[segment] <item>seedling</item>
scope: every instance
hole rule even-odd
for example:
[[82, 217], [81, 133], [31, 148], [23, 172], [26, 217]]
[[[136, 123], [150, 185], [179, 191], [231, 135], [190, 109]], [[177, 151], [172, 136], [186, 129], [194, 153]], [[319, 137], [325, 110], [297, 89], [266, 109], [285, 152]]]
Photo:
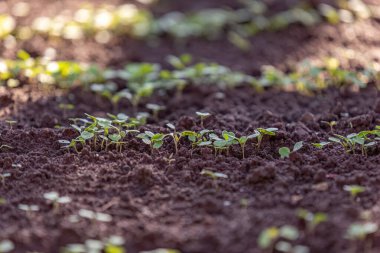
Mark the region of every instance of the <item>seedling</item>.
[[73, 110], [75, 107], [75, 105], [71, 104], [60, 103], [58, 106], [63, 112], [64, 117], [66, 117], [67, 113], [67, 111]]
[[99, 212], [95, 212], [90, 210], [84, 209], [80, 209], [78, 213], [78, 214], [80, 217], [88, 219], [92, 221], [107, 222], [111, 222], [113, 217], [108, 214], [103, 213]]
[[39, 211], [39, 206], [35, 205], [29, 205], [23, 204], [19, 204], [18, 207], [21, 210], [28, 212], [34, 212]]
[[174, 144], [175, 148], [175, 154], [178, 154], [178, 145], [180, 140], [182, 136], [182, 134], [177, 132], [175, 126], [173, 124], [169, 123], [167, 125], [169, 128], [173, 130], [173, 133], [170, 133], [169, 136], [171, 136], [173, 139]]
[[54, 210], [58, 210], [60, 205], [62, 204], [66, 204], [71, 202], [71, 198], [67, 196], [59, 196], [59, 193], [55, 192], [48, 192], [43, 195], [45, 199], [46, 199], [52, 203], [53, 207]]
[[201, 121], [200, 125], [202, 129], [203, 127], [204, 129], [204, 120], [209, 117], [211, 116], [211, 114], [206, 112], [196, 112], [197, 116], [199, 116]]
[[258, 149], [260, 149], [263, 139], [266, 136], [275, 136], [277, 131], [278, 131], [278, 128], [265, 128], [267, 129], [261, 128], [259, 128], [255, 130], [255, 134], [257, 134], [258, 141], [257, 145]]
[[354, 223], [350, 225], [347, 231], [346, 236], [348, 239], [353, 240], [365, 240], [367, 237], [369, 235], [377, 232], [379, 228], [377, 224], [372, 222], [368, 222], [364, 223]]
[[355, 199], [357, 195], [366, 191], [366, 188], [358, 185], [346, 185], [342, 188], [346, 191], [350, 193], [351, 197]]
[[192, 60], [192, 56], [188, 54], [184, 54], [180, 56], [179, 57], [171, 55], [167, 57], [167, 60], [174, 68], [179, 69], [183, 69], [187, 67], [191, 62]]
[[282, 159], [287, 158], [289, 158], [290, 154], [299, 150], [303, 147], [303, 141], [302, 141], [295, 143], [295, 144], [292, 151], [287, 147], [282, 147], [279, 149], [279, 153]]
[[228, 177], [227, 175], [222, 173], [216, 172], [211, 171], [206, 169], [203, 169], [200, 174], [203, 175], [207, 176], [214, 180], [216, 180], [220, 178], [222, 178], [227, 179]]
[[11, 176], [11, 173], [2, 173], [4, 174], [0, 174], [0, 181], [2, 185], [6, 185], [5, 184], [6, 177], [7, 178]]
[[8, 240], [3, 240], [1, 241], [0, 242], [0, 253], [6, 253], [11, 252], [13, 251], [15, 247], [12, 241]]
[[337, 122], [335, 121], [331, 121], [329, 122], [325, 121], [321, 121], [321, 123], [328, 125], [330, 128], [331, 133], [335, 132], [334, 131], [334, 126], [338, 125], [337, 124]]
[[322, 142], [318, 143], [312, 143], [313, 146], [319, 149], [322, 149], [329, 144], [331, 143], [329, 142]]
[[146, 144], [150, 145], [151, 149], [152, 153], [154, 149], [159, 149], [163, 144], [164, 138], [167, 136], [161, 133], [156, 133], [156, 134], [150, 131], [146, 131], [143, 133], [141, 133], [135, 137], [142, 139], [142, 141]]
[[301, 219], [305, 221], [307, 229], [309, 232], [313, 232], [318, 225], [328, 220], [328, 218], [327, 214], [320, 212], [313, 213], [308, 211], [308, 210], [303, 209], [299, 209], [297, 212], [297, 216]]
[[[298, 239], [299, 235], [299, 233], [298, 229], [292, 226], [286, 225], [283, 226], [279, 228], [277, 227], [270, 227], [261, 232], [258, 239], [258, 244], [261, 249], [272, 249], [274, 248], [276, 242], [279, 238], [283, 238], [289, 240], [293, 240], [291, 241]], [[271, 252], [271, 250], [267, 251]]]
[[101, 240], [94, 240], [92, 239], [86, 240], [84, 244], [72, 244], [68, 245], [63, 249], [63, 253], [102, 253], [100, 252], [109, 253], [124, 253], [126, 252], [123, 246], [125, 242], [123, 238], [118, 236], [111, 236], [111, 237], [105, 240], [99, 241]]
[[14, 129], [13, 128], [13, 125], [17, 124], [17, 121], [11, 120], [7, 120], [5, 121], [9, 126], [10, 130]]
[[215, 150], [215, 155], [217, 155], [217, 151], [220, 150], [227, 150], [227, 154], [228, 156], [230, 146], [234, 144], [238, 144], [237, 138], [236, 138], [234, 133], [233, 132], [223, 131], [220, 139], [216, 134], [212, 133], [209, 136], [213, 142], [213, 146]]
[[153, 114], [153, 118], [157, 121], [159, 120], [159, 112], [165, 110], [166, 108], [165, 106], [161, 106], [156, 104], [147, 104], [146, 107], [147, 109], [151, 110]]
[[235, 138], [238, 142], [240, 145], [242, 152], [242, 158], [245, 159], [245, 148], [246, 144], [248, 141], [248, 140], [258, 137], [258, 134], [253, 134], [251, 135], [246, 136], [242, 136], [239, 138], [235, 137]]
[[3, 145], [0, 146], [0, 150], [9, 149], [10, 149], [14, 148], [8, 145], [3, 144]]

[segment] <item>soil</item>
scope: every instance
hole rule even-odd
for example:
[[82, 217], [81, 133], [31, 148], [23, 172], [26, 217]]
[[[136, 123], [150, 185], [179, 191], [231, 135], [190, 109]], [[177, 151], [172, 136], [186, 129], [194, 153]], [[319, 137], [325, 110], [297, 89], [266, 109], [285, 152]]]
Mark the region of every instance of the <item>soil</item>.
[[[328, 146], [322, 150], [315, 149], [310, 143], [324, 141], [333, 133], [323, 121], [337, 121], [338, 125], [333, 128], [334, 133], [345, 134], [374, 128], [380, 124], [380, 94], [373, 84], [359, 91], [331, 88], [311, 96], [271, 89], [258, 93], [248, 87], [221, 89], [214, 86], [188, 86], [182, 96], [176, 96], [174, 90], [156, 94], [142, 103], [138, 111], [146, 110], [143, 105], [148, 102], [165, 105], [167, 109], [159, 114], [159, 120], [151, 119], [139, 130], [167, 131], [165, 124], [172, 121], [179, 130], [199, 130], [200, 123], [194, 112], [207, 111], [213, 115], [205, 121], [205, 127], [216, 131], [231, 130], [239, 134], [248, 134], [258, 127], [278, 127], [280, 132], [274, 137], [265, 139], [260, 151], [250, 143], [246, 150], [247, 158], [242, 159], [240, 149], [236, 147], [229, 153], [216, 156], [210, 148], [195, 149], [192, 153], [187, 143], [181, 141], [179, 154], [173, 156], [174, 146], [168, 139], [162, 149], [151, 152], [148, 146], [137, 140], [129, 140], [122, 152], [110, 151], [98, 152], [85, 148], [78, 154], [62, 149], [57, 140], [74, 138], [76, 134], [69, 126], [71, 117], [84, 117], [85, 112], [103, 117], [107, 112], [133, 113], [130, 105], [122, 103], [117, 110], [106, 100], [78, 87], [67, 91], [46, 91], [33, 84], [14, 89], [0, 87], [0, 145], [5, 144], [13, 148], [0, 150], [0, 174], [11, 173], [0, 185], [0, 195], [7, 203], [0, 206], [0, 239], [9, 239], [16, 244], [15, 252], [59, 252], [60, 248], [72, 243], [82, 243], [88, 239], [100, 239], [115, 235], [123, 236], [127, 252], [132, 253], [159, 248], [175, 248], [184, 253], [219, 253], [264, 252], [258, 248], [257, 239], [261, 231], [270, 226], [293, 225], [302, 232], [297, 244], [308, 245], [311, 253], [380, 252], [380, 234], [374, 234], [366, 241], [349, 241], [344, 236], [350, 224], [366, 219], [377, 222], [380, 217], [380, 145], [373, 146], [367, 157], [357, 154], [348, 155], [339, 146]], [[16, 45], [30, 51], [34, 55], [41, 55], [48, 45], [57, 48], [60, 59], [90, 61], [109, 66], [119, 66], [129, 61], [149, 61], [162, 63], [165, 55], [188, 52], [200, 59], [212, 60], [249, 73], [257, 74], [262, 64], [272, 64], [285, 69], [306, 57], [319, 59], [329, 55], [335, 56], [351, 69], [371, 60], [380, 60], [380, 22], [374, 19], [336, 26], [323, 25], [313, 28], [293, 26], [282, 32], [260, 34], [252, 39], [253, 46], [249, 53], [239, 51], [224, 39], [213, 41], [194, 39], [180, 46], [167, 37], [154, 47], [128, 38], [119, 38], [109, 45], [99, 45], [92, 41], [49, 41], [44, 38], [38, 38]], [[173, 1], [154, 11], [158, 14], [168, 10], [198, 9], [223, 5], [234, 7], [235, 1]], [[296, 213], [299, 208], [328, 214], [328, 221], [318, 225], [314, 231], [308, 232]], [[78, 213], [81, 208], [111, 214], [113, 218], [111, 223], [93, 222], [83, 219], [76, 223], [70, 222], [69, 217]], [[73, 199], [70, 204], [63, 204], [55, 212], [43, 197], [43, 193], [56, 191]], [[280, 159], [278, 153], [280, 147], [291, 146], [298, 141], [304, 141], [304, 148], [287, 159]], [[365, 187], [366, 191], [354, 199], [342, 187], [355, 184]], [[229, 178], [213, 180], [200, 174], [203, 168], [226, 174]], [[18, 204], [39, 205], [40, 211], [28, 213], [18, 209]], [[56, 1], [35, 0], [35, 6], [47, 5], [46, 11], [56, 8]], [[76, 108], [65, 112], [58, 108], [60, 103], [73, 103]], [[3, 49], [0, 56], [12, 58], [16, 49]], [[4, 120], [15, 119], [18, 123], [10, 127]], [[75, 6], [75, 1], [64, 0], [65, 6]], [[353, 59], [346, 60], [347, 51]], [[4, 1], [10, 5], [15, 1]], [[109, 3], [122, 3], [116, 0]]]

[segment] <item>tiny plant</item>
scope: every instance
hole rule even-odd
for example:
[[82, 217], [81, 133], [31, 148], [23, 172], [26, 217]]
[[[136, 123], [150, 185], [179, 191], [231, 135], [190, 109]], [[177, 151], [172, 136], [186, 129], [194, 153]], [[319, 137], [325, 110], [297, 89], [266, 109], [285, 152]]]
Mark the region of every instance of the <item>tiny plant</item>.
[[298, 229], [292, 226], [288, 225], [285, 225], [279, 228], [277, 227], [270, 227], [262, 231], [259, 236], [258, 240], [258, 244], [261, 249], [264, 249], [269, 251], [271, 253], [278, 239], [283, 238], [289, 240], [297, 240], [299, 236], [299, 232]]
[[11, 120], [7, 120], [5, 121], [9, 126], [10, 130], [14, 129], [13, 128], [13, 125], [17, 124], [17, 121]]
[[259, 135], [255, 134], [251, 134], [253, 135], [243, 136], [242, 136], [239, 138], [235, 137], [235, 138], [239, 144], [241, 148], [242, 152], [242, 157], [244, 160], [245, 156], [245, 148], [248, 141], [249, 140], [257, 137]]
[[365, 192], [366, 188], [358, 185], [346, 185], [342, 188], [346, 191], [349, 192], [352, 198], [356, 198], [358, 195], [359, 194]]
[[282, 159], [287, 158], [289, 158], [290, 154], [299, 150], [303, 147], [303, 142], [302, 141], [295, 143], [295, 144], [292, 151], [287, 147], [282, 147], [279, 149], [279, 153]]
[[211, 114], [206, 112], [196, 112], [196, 115], [200, 117], [201, 122], [200, 124], [201, 128], [204, 128], [204, 120], [209, 117], [211, 116]]
[[328, 218], [327, 214], [320, 212], [313, 213], [307, 210], [303, 209], [299, 209], [297, 212], [297, 216], [301, 219], [305, 221], [307, 229], [310, 232], [314, 231], [317, 226], [323, 222], [325, 222], [329, 219]]
[[277, 131], [278, 131], [278, 128], [265, 128], [267, 129], [261, 128], [259, 128], [255, 130], [255, 132], [257, 135], [258, 141], [257, 145], [258, 149], [260, 149], [263, 139], [266, 136], [275, 136]]
[[142, 139], [142, 141], [146, 144], [150, 145], [152, 151], [152, 153], [154, 149], [159, 149], [163, 144], [164, 139], [166, 135], [165, 135], [161, 133], [156, 133], [156, 134], [150, 131], [146, 131], [143, 133], [141, 133], [136, 137]]
[[330, 128], [330, 132], [333, 133], [334, 131], [334, 126], [338, 125], [337, 124], [337, 122], [335, 121], [328, 121], [330, 122], [326, 121], [321, 121], [321, 123], [328, 125]]
[[2, 185], [5, 185], [5, 182], [6, 178], [7, 178], [11, 176], [11, 173], [4, 173], [0, 174], [0, 181]]
[[59, 193], [55, 192], [48, 192], [43, 195], [45, 199], [46, 199], [52, 203], [53, 207], [54, 210], [58, 210], [60, 205], [62, 204], [66, 204], [71, 202], [71, 198], [67, 196], [59, 196]]
[[210, 177], [211, 179], [216, 180], [220, 178], [222, 178], [226, 179], [229, 177], [226, 174], [218, 172], [214, 172], [210, 170], [204, 169], [203, 169], [200, 174], [203, 175]]
[[321, 142], [317, 143], [312, 143], [313, 146], [319, 149], [322, 149], [329, 144], [331, 143], [329, 142]]
[[159, 112], [165, 110], [166, 107], [165, 106], [161, 106], [156, 104], [148, 104], [147, 103], [146, 108], [152, 111], [153, 118], [157, 121], [159, 120]]
[[347, 231], [346, 236], [348, 239], [353, 240], [365, 240], [367, 236], [374, 233], [378, 231], [379, 228], [377, 224], [372, 222], [368, 222], [364, 223], [354, 223], [350, 225]]
[[178, 154], [178, 145], [180, 140], [182, 136], [182, 134], [177, 132], [175, 126], [173, 124], [169, 123], [168, 122], [167, 126], [174, 131], [168, 135], [173, 138], [173, 140], [175, 148], [175, 154]]

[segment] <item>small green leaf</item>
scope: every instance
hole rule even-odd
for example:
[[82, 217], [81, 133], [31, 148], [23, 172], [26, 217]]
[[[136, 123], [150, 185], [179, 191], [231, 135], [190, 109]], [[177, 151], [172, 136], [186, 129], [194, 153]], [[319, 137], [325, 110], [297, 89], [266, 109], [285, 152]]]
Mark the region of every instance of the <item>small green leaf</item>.
[[279, 149], [279, 153], [282, 159], [287, 158], [289, 158], [291, 152], [289, 148], [287, 147], [282, 147]]

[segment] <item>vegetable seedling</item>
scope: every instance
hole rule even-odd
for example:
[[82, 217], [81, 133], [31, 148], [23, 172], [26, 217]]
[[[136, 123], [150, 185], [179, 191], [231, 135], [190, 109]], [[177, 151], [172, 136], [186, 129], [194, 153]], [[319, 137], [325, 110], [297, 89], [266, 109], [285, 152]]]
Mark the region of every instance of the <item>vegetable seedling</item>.
[[356, 198], [357, 195], [361, 193], [365, 192], [366, 188], [358, 185], [346, 185], [342, 188], [346, 191], [349, 192], [352, 198]]
[[245, 159], [245, 147], [248, 141], [249, 140], [257, 137], [259, 135], [257, 134], [254, 134], [246, 136], [242, 136], [239, 138], [235, 137], [235, 138], [240, 145], [242, 152], [242, 158]]
[[201, 128], [204, 128], [204, 120], [209, 117], [211, 116], [211, 114], [206, 112], [196, 112], [196, 115], [200, 117], [201, 122], [200, 124]]
[[312, 143], [313, 146], [319, 149], [322, 149], [329, 144], [331, 143], [329, 142], [322, 142], [318, 143]]
[[299, 233], [298, 229], [292, 226], [288, 225], [285, 225], [279, 228], [277, 227], [270, 227], [262, 231], [259, 236], [258, 240], [258, 244], [261, 249], [273, 249], [275, 243], [279, 238], [283, 238], [289, 240], [294, 240], [298, 239], [299, 235]]
[[52, 191], [54, 192], [50, 192], [46, 193], [43, 195], [45, 199], [46, 199], [52, 203], [53, 207], [54, 210], [58, 210], [60, 205], [62, 204], [66, 204], [71, 202], [71, 198], [67, 196], [59, 196], [59, 193]]
[[218, 137], [216, 134], [212, 133], [209, 135], [210, 137], [213, 141], [213, 146], [215, 150], [215, 155], [217, 155], [217, 151], [220, 150], [227, 150], [227, 154], [228, 156], [230, 146], [234, 144], [237, 144], [238, 142], [236, 139], [235, 135], [233, 132], [223, 131], [221, 137], [223, 138]]
[[325, 121], [321, 121], [321, 123], [328, 125], [330, 128], [330, 132], [333, 133], [334, 131], [334, 126], [338, 125], [337, 124], [337, 122], [335, 121], [329, 121], [331, 122]]
[[313, 232], [318, 225], [328, 220], [328, 218], [327, 214], [320, 212], [313, 213], [307, 210], [303, 209], [299, 209], [297, 212], [297, 216], [301, 219], [305, 221], [307, 229], [309, 232]]
[[8, 240], [3, 240], [1, 241], [0, 242], [0, 253], [6, 253], [11, 252], [13, 251], [15, 247], [12, 241]]
[[182, 134], [177, 132], [175, 126], [173, 124], [169, 123], [168, 122], [167, 127], [168, 127], [173, 130], [173, 133], [170, 133], [169, 136], [171, 136], [173, 139], [174, 144], [175, 148], [175, 154], [178, 154], [178, 145], [180, 140], [182, 136]]
[[289, 158], [291, 153], [295, 152], [299, 150], [303, 147], [303, 141], [302, 141], [295, 143], [295, 144], [292, 151], [287, 147], [282, 147], [279, 149], [279, 153], [282, 159], [287, 158]]
[[146, 107], [147, 109], [151, 110], [153, 114], [153, 118], [157, 121], [159, 120], [159, 112], [165, 110], [166, 108], [165, 106], [161, 106], [156, 104], [147, 104]]
[[378, 231], [379, 228], [377, 224], [372, 222], [368, 222], [364, 223], [354, 223], [350, 225], [348, 229], [345, 237], [351, 240], [365, 240], [367, 236], [374, 233]]
[[257, 145], [258, 149], [260, 149], [264, 136], [275, 136], [277, 131], [278, 131], [278, 128], [265, 128], [267, 129], [261, 128], [259, 128], [255, 130], [255, 134], [257, 134], [258, 141]]
[[9, 126], [10, 130], [13, 130], [13, 125], [17, 124], [17, 121], [11, 120], [7, 120], [5, 121]]
[[0, 174], [0, 181], [2, 185], [5, 185], [5, 182], [6, 178], [7, 178], [11, 176], [11, 173], [4, 173]]
[[164, 138], [167, 136], [161, 133], [156, 133], [156, 134], [150, 131], [146, 131], [143, 133], [141, 133], [135, 137], [142, 139], [142, 141], [146, 144], [150, 145], [152, 151], [152, 153], [154, 149], [159, 149], [163, 144]]
[[210, 171], [212, 170], [203, 169], [200, 174], [203, 175], [207, 176], [214, 180], [216, 180], [220, 178], [222, 178], [227, 179], [228, 177], [227, 175], [223, 173], [216, 172]]

